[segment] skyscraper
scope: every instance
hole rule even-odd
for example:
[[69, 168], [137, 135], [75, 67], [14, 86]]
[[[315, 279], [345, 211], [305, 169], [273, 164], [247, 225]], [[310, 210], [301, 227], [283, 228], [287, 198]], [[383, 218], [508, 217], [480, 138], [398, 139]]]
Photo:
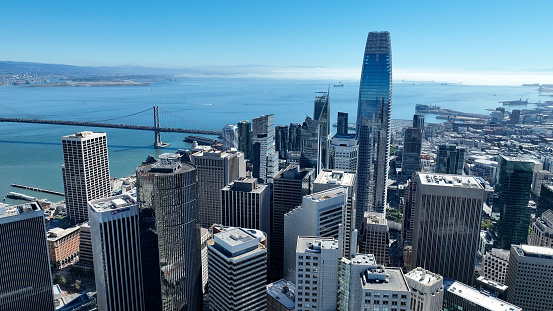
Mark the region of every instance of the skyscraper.
[[250, 160], [252, 155], [252, 138], [251, 125], [250, 121], [246, 120], [238, 121], [237, 127], [238, 125], [238, 150], [243, 152], [245, 159]]
[[43, 211], [37, 201], [23, 204], [3, 206], [0, 203], [0, 310], [54, 310], [54, 300], [47, 242]]
[[410, 178], [413, 173], [421, 170], [420, 159], [421, 152], [422, 146], [422, 139], [423, 137], [422, 130], [418, 128], [406, 128], [404, 134], [404, 144], [402, 160], [402, 174], [406, 179]]
[[404, 275], [407, 283], [411, 289], [411, 306], [409, 310], [426, 311], [441, 311], [442, 309], [444, 291], [443, 282], [443, 278], [439, 275], [419, 267]]
[[315, 97], [313, 119], [319, 122], [319, 134], [320, 138], [319, 142], [320, 146], [320, 154], [321, 168], [329, 168], [329, 154], [330, 124], [330, 109], [329, 92], [323, 92], [323, 94]]
[[384, 265], [389, 265], [389, 252], [390, 236], [388, 224], [384, 214], [370, 212], [366, 212], [364, 216], [363, 221], [359, 230], [358, 244], [359, 246], [359, 252], [363, 254], [373, 254], [376, 261]]
[[348, 113], [342, 112], [338, 112], [337, 132], [335, 133], [338, 135], [347, 135], [348, 133]]
[[441, 275], [459, 280], [466, 284], [473, 284], [474, 272], [474, 264], [479, 243], [481, 217], [484, 193], [484, 189], [474, 177], [468, 176], [429, 174], [416, 174], [416, 198], [414, 210], [411, 267], [420, 267]]
[[369, 211], [383, 213], [385, 209], [386, 197], [386, 184], [388, 175], [389, 163], [390, 135], [391, 109], [392, 83], [392, 65], [390, 32], [369, 32], [367, 40], [363, 60], [362, 72], [360, 84], [356, 127], [359, 146], [357, 172], [357, 211]]
[[68, 215], [72, 224], [78, 224], [88, 220], [87, 202], [90, 200], [107, 197], [111, 195], [107, 142], [105, 133], [95, 133], [88, 131], [85, 131], [62, 137], [62, 141], [64, 164], [62, 168], [66, 206]]
[[96, 287], [99, 310], [134, 310], [139, 311], [144, 310], [144, 300], [142, 286], [142, 276], [140, 254], [138, 212], [138, 207], [134, 198], [126, 194], [89, 201], [89, 222], [91, 231], [94, 260]]
[[262, 243], [267, 239], [264, 232], [257, 230], [238, 228], [230, 228], [222, 232], [215, 234], [212, 240], [208, 242], [209, 280], [210, 310], [224, 311], [243, 310], [266, 310], [267, 260], [267, 247]]
[[498, 234], [497, 247], [504, 249], [509, 249], [512, 244], [523, 244], [527, 242], [528, 230], [530, 223], [531, 212], [528, 204], [530, 197], [533, 174], [534, 162], [521, 159], [507, 157], [500, 155], [498, 163], [498, 176], [494, 195], [493, 210], [500, 213], [500, 218], [498, 226]]
[[456, 174], [461, 175], [463, 171], [466, 150], [464, 147], [460, 147], [453, 145], [448, 144], [444, 145], [439, 145], [438, 147], [435, 173], [452, 174]]
[[538, 217], [542, 215], [543, 213], [549, 209], [553, 210], [553, 184], [549, 184], [543, 183], [541, 187], [540, 195], [537, 202], [536, 215]]
[[223, 150], [231, 150], [231, 148], [235, 148], [237, 149], [239, 145], [238, 130], [237, 125], [228, 124], [227, 125], [223, 127], [222, 134], [223, 146]]
[[252, 153], [253, 177], [258, 178], [263, 183], [272, 183], [274, 177], [278, 171], [278, 154], [275, 149], [275, 138], [274, 115], [270, 114], [253, 119]]
[[288, 150], [289, 141], [288, 136], [289, 138], [289, 130], [288, 126], [284, 125], [280, 125], [278, 126], [277, 126], [275, 131], [276, 135], [276, 140], [275, 138], [276, 144], [276, 151], [277, 151], [279, 155], [279, 159], [286, 159]]
[[321, 166], [321, 147], [320, 143], [321, 139], [320, 134], [319, 122], [307, 116], [305, 120], [301, 127], [301, 140], [300, 149], [301, 153], [300, 162], [300, 166], [303, 168], [314, 168], [315, 170], [314, 175], [316, 176], [320, 170]]
[[169, 158], [156, 160], [151, 157], [136, 169], [140, 232], [140, 242], [145, 310], [199, 310], [202, 305], [202, 291], [201, 264], [199, 228], [197, 221], [196, 194], [196, 169], [194, 165], [182, 162], [177, 158]]
[[288, 134], [289, 143], [288, 150], [291, 151], [300, 151], [301, 137], [301, 125], [298, 123], [290, 123], [289, 128], [289, 136]]

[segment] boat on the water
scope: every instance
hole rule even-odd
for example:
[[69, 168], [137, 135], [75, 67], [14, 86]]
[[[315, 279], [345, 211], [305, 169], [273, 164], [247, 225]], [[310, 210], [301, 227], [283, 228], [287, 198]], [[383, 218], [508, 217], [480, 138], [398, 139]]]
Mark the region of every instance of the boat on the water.
[[520, 100], [504, 101], [499, 102], [502, 103], [504, 105], [526, 105], [528, 104], [528, 100], [526, 99], [527, 100], [518, 99]]
[[344, 85], [340, 80], [339, 83], [332, 86], [337, 87], [344, 87]]

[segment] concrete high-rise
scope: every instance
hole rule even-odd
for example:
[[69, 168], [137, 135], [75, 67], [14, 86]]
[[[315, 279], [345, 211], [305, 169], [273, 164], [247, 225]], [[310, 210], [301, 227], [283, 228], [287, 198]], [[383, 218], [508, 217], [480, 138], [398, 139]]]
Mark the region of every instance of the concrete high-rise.
[[221, 224], [225, 226], [248, 228], [260, 230], [264, 232], [270, 232], [271, 199], [270, 186], [263, 184], [259, 184], [255, 178], [242, 178], [236, 180], [222, 189], [222, 202], [221, 209], [222, 215]]
[[329, 150], [330, 128], [330, 106], [329, 93], [325, 91], [322, 95], [316, 96], [314, 104], [314, 108], [313, 119], [319, 122], [319, 137], [321, 169], [329, 168]]
[[[518, 306], [509, 303], [494, 297], [488, 292], [482, 292], [461, 282], [448, 278], [444, 278], [444, 288], [443, 309], [439, 310], [450, 311], [466, 310], [475, 311], [522, 311], [523, 309]], [[524, 308], [525, 311], [528, 309]]]
[[363, 212], [367, 211], [383, 213], [385, 211], [387, 183], [389, 164], [392, 81], [392, 65], [390, 32], [369, 32], [367, 40], [363, 60], [362, 72], [360, 82], [356, 129], [359, 148], [358, 153], [357, 176], [357, 210]]
[[263, 183], [272, 183], [274, 177], [278, 171], [278, 154], [275, 149], [275, 138], [274, 115], [270, 114], [253, 119], [252, 144], [252, 153], [253, 177], [258, 178]]
[[463, 147], [459, 147], [455, 145], [446, 144], [446, 145], [438, 145], [435, 173], [454, 174], [461, 175], [463, 172], [466, 150], [467, 149]]
[[267, 260], [267, 247], [262, 243], [267, 239], [264, 232], [257, 230], [238, 228], [230, 228], [222, 232], [215, 234], [213, 238], [208, 244], [209, 278], [209, 288], [210, 310], [224, 311], [241, 310], [266, 310]]
[[295, 268], [294, 250], [299, 236], [316, 236], [333, 238], [339, 241], [339, 254], [337, 258], [349, 256], [349, 254], [344, 254], [344, 232], [345, 226], [342, 224], [346, 217], [347, 188], [343, 187], [339, 187], [311, 194], [304, 197], [301, 205], [286, 214], [284, 218], [284, 278], [294, 282]]
[[231, 150], [231, 148], [239, 149], [238, 148], [239, 144], [238, 129], [236, 125], [228, 124], [224, 126], [222, 132], [223, 150]]
[[510, 251], [509, 264], [506, 277], [506, 284], [509, 288], [507, 298], [508, 302], [515, 304], [524, 310], [532, 311], [553, 310], [553, 286], [551, 282], [553, 279], [553, 249], [547, 247], [543, 247], [524, 245], [512, 245]]
[[483, 257], [480, 275], [491, 281], [496, 282], [501, 284], [505, 284], [505, 279], [509, 262], [509, 257], [510, 253], [509, 250], [505, 250], [494, 248], [492, 248], [491, 251], [486, 252]]
[[332, 138], [330, 142], [329, 157], [329, 168], [336, 169], [356, 171], [358, 158], [358, 146], [357, 141], [354, 134], [350, 134], [346, 135], [336, 135]]
[[409, 310], [418, 311], [442, 311], [443, 299], [444, 292], [443, 279], [440, 275], [418, 267], [418, 268], [412, 270], [404, 276], [411, 290], [411, 301]]
[[528, 239], [528, 244], [534, 246], [540, 246], [553, 248], [553, 210], [548, 210], [539, 217], [536, 220], [532, 225], [531, 233]]
[[366, 212], [364, 216], [363, 221], [359, 230], [358, 244], [359, 246], [359, 252], [363, 254], [372, 254], [375, 256], [375, 260], [383, 265], [389, 265], [389, 251], [390, 235], [387, 221], [384, 214], [368, 212]]
[[290, 165], [285, 169], [281, 170], [274, 178], [273, 193], [273, 200], [272, 223], [270, 250], [271, 261], [276, 263], [282, 265], [284, 257], [284, 215], [291, 210], [302, 204], [303, 196], [311, 194], [313, 187], [313, 169], [302, 169], [297, 165]]
[[208, 148], [198, 150], [190, 155], [190, 162], [196, 166], [197, 184], [197, 206], [199, 214], [199, 224], [205, 228], [209, 228], [212, 224], [221, 224], [221, 189], [226, 186], [234, 180], [246, 176], [246, 170], [244, 158], [242, 153], [237, 151], [223, 151]]
[[453, 278], [467, 284], [473, 284], [474, 274], [474, 265], [479, 244], [481, 215], [483, 205], [484, 189], [474, 177], [470, 176], [431, 174], [420, 173], [416, 175], [416, 181], [417, 187], [415, 197], [411, 262], [411, 267], [420, 267], [449, 278]]
[[105, 133], [95, 133], [88, 131], [85, 131], [62, 137], [62, 142], [64, 162], [62, 169], [66, 207], [68, 215], [72, 224], [78, 224], [88, 220], [87, 202], [90, 200], [107, 197], [111, 195], [107, 141]]
[[238, 150], [244, 153], [245, 159], [250, 160], [252, 155], [252, 137], [251, 124], [249, 120], [243, 120], [238, 122], [237, 126], [238, 128]]
[[500, 213], [500, 218], [498, 226], [498, 239], [495, 246], [504, 249], [510, 249], [512, 244], [523, 244], [527, 242], [528, 230], [530, 223], [531, 212], [528, 204], [530, 197], [532, 180], [533, 176], [534, 162], [521, 159], [508, 157], [500, 155], [498, 163], [498, 176], [494, 195], [493, 210]]
[[51, 311], [55, 310], [54, 303], [53, 289], [44, 217], [44, 213], [37, 201], [18, 205], [0, 205], [0, 310], [44, 310]]
[[96, 288], [99, 310], [118, 310], [122, 311], [129, 310], [144, 310], [144, 298], [143, 294], [139, 236], [138, 209], [135, 198], [126, 194], [89, 201], [89, 221], [91, 232], [94, 260]]
[[197, 219], [196, 195], [197, 187], [196, 169], [194, 165], [182, 162], [177, 158], [167, 158], [157, 160], [150, 158], [136, 169], [137, 185], [137, 199], [139, 208], [140, 240], [145, 310], [200, 310], [202, 305], [202, 286], [199, 226]]

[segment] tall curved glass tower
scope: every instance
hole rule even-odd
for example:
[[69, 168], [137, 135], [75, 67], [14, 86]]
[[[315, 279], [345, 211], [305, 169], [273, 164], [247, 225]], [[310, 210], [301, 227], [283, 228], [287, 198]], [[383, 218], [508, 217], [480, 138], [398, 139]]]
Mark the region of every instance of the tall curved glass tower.
[[386, 197], [386, 184], [389, 164], [391, 105], [392, 84], [391, 44], [389, 32], [370, 32], [367, 39], [363, 61], [362, 72], [360, 84], [357, 118], [358, 159], [357, 170], [357, 207], [357, 213], [356, 222], [359, 226], [363, 218], [363, 213], [367, 211], [383, 213], [385, 209]]

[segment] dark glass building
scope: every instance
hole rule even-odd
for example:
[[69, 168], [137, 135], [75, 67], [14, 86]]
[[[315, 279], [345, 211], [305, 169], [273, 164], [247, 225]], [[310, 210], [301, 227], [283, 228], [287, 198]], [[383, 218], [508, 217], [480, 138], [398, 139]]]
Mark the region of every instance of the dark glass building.
[[324, 91], [323, 95], [316, 96], [314, 104], [314, 120], [318, 121], [319, 125], [320, 147], [320, 155], [321, 167], [324, 169], [329, 167], [329, 156], [330, 114], [330, 108], [329, 93]]
[[537, 202], [536, 217], [540, 217], [545, 211], [549, 209], [553, 210], [553, 186], [552, 184], [542, 183], [541, 188], [540, 195]]
[[528, 205], [530, 197], [533, 174], [534, 162], [516, 158], [512, 158], [500, 155], [498, 163], [498, 176], [494, 195], [493, 210], [500, 213], [500, 218], [498, 228], [498, 239], [495, 246], [504, 249], [510, 249], [512, 244], [526, 244], [530, 225], [531, 211]]
[[464, 163], [466, 151], [465, 147], [459, 147], [455, 145], [439, 145], [438, 148], [437, 155], [435, 173], [454, 174], [461, 175], [463, 172]]
[[248, 160], [252, 158], [252, 139], [251, 124], [249, 120], [243, 120], [238, 122], [237, 126], [238, 128], [238, 150], [244, 152], [244, 158]]
[[369, 32], [367, 40], [363, 60], [362, 73], [360, 82], [356, 129], [358, 142], [357, 187], [357, 217], [363, 217], [364, 211], [384, 212], [386, 200], [386, 187], [389, 165], [390, 133], [392, 86], [392, 69], [391, 42], [389, 32]]
[[342, 112], [338, 112], [337, 130], [336, 135], [347, 135], [348, 133], [348, 113]]
[[288, 150], [291, 151], [300, 151], [301, 135], [301, 125], [298, 123], [290, 123], [289, 130], [289, 143]]
[[275, 146], [279, 156], [279, 159], [286, 159], [288, 150], [289, 140], [288, 141], [289, 134], [289, 130], [288, 126], [284, 125], [280, 125], [276, 127], [275, 132]]
[[138, 207], [139, 205], [140, 242], [145, 310], [200, 310], [202, 305], [202, 286], [199, 227], [197, 223], [196, 192], [196, 169], [194, 165], [182, 162], [178, 159], [164, 159], [156, 160], [150, 157], [149, 161], [136, 169]]
[[420, 160], [421, 151], [422, 145], [422, 130], [418, 128], [406, 128], [404, 135], [404, 145], [402, 159], [402, 174], [406, 179], [411, 177], [411, 175], [421, 169]]

